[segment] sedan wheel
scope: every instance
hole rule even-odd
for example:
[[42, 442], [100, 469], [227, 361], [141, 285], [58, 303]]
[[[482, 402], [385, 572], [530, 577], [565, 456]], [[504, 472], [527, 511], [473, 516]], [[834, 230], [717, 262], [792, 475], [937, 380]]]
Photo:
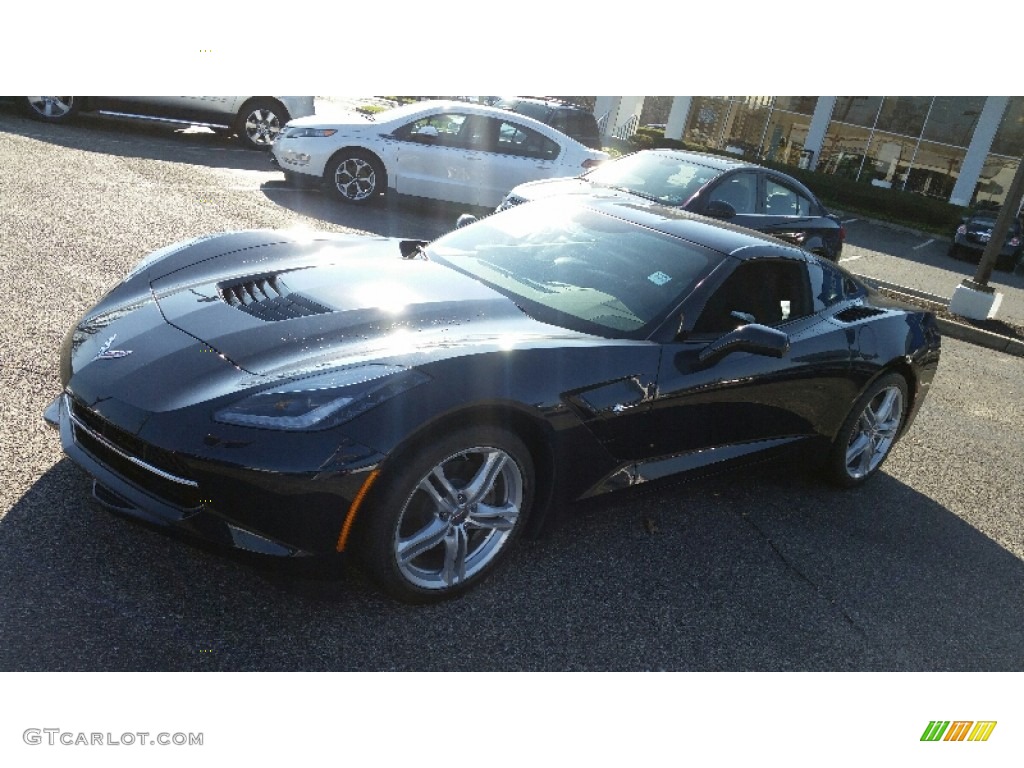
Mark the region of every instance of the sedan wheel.
[[276, 103], [270, 101], [262, 100], [253, 102], [245, 107], [239, 115], [237, 126], [237, 134], [246, 147], [253, 149], [269, 149], [289, 117]]
[[29, 116], [35, 119], [47, 122], [60, 122], [70, 119], [78, 110], [79, 106], [74, 96], [25, 96], [25, 107]]
[[345, 202], [363, 204], [375, 199], [385, 186], [385, 171], [379, 161], [369, 153], [354, 150], [335, 155], [327, 165], [325, 179], [331, 191]]
[[905, 379], [898, 374], [888, 374], [874, 383], [858, 400], [840, 431], [833, 446], [830, 467], [831, 479], [839, 485], [848, 487], [862, 483], [875, 474], [889, 453], [897, 438], [907, 410], [907, 385]]
[[518, 438], [502, 429], [472, 428], [454, 434], [434, 446], [418, 451], [408, 464], [397, 463], [390, 471], [402, 474], [387, 486], [369, 511], [365, 551], [360, 553], [377, 580], [396, 597], [413, 602], [436, 601], [457, 595], [487, 576], [504, 556], [524, 525], [533, 496], [533, 466], [528, 450]]

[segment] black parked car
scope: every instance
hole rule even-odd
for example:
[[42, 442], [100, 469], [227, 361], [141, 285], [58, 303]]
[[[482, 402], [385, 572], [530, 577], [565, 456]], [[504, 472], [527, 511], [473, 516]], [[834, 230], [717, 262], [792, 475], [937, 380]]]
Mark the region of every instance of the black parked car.
[[597, 120], [593, 113], [579, 106], [551, 98], [515, 97], [504, 97], [494, 102], [494, 106], [522, 114], [544, 123], [575, 139], [589, 148], [601, 150], [602, 144]]
[[[983, 210], [975, 212], [964, 218], [961, 224], [953, 234], [948, 253], [950, 257], [972, 261], [978, 263], [991, 238], [999, 212], [998, 210]], [[1011, 225], [996, 261], [995, 268], [1002, 270], [1013, 270], [1024, 251], [1024, 237], [1020, 220], [1014, 219]]]
[[599, 189], [613, 195], [627, 194], [728, 221], [796, 244], [832, 261], [839, 261], [845, 237], [845, 229], [836, 215], [830, 214], [806, 186], [788, 175], [747, 162], [719, 156], [661, 149], [636, 152], [604, 163], [580, 177], [543, 180], [522, 184], [512, 189], [498, 210], [541, 197], [568, 194], [592, 194]]
[[284, 557], [353, 553], [385, 588], [402, 599], [426, 602], [458, 594], [488, 575], [520, 534], [535, 535], [569, 502], [684, 472], [702, 471], [801, 447], [812, 451], [835, 484], [852, 487], [872, 477], [915, 417], [937, 369], [940, 341], [932, 314], [888, 302], [843, 270], [802, 250], [736, 227], [644, 201], [544, 200], [488, 217], [430, 243], [328, 233], [316, 238], [271, 231], [229, 232], [174, 245], [149, 255], [70, 330], [60, 353], [61, 393], [46, 411], [47, 422], [59, 427], [63, 450], [94, 478], [94, 497], [119, 512], [231, 547]]

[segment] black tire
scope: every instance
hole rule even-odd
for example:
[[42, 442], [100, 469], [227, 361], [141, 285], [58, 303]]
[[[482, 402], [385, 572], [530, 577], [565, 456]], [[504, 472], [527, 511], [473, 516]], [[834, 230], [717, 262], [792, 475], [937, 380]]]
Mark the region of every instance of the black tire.
[[436, 442], [419, 445], [386, 466], [359, 516], [355, 553], [380, 587], [403, 601], [417, 603], [437, 602], [460, 595], [490, 575], [503, 560], [526, 524], [534, 496], [534, 465], [528, 449], [518, 437], [503, 428], [476, 425], [452, 432]]
[[275, 138], [290, 119], [290, 115], [281, 103], [271, 99], [261, 98], [246, 102], [236, 117], [235, 132], [243, 146], [250, 149], [261, 150], [269, 150]]
[[370, 152], [359, 149], [346, 149], [335, 154], [327, 163], [324, 174], [324, 180], [331, 193], [345, 202], [355, 204], [366, 204], [377, 200], [387, 187], [386, 171], [378, 158]]
[[851, 487], [864, 483], [876, 474], [894, 445], [906, 416], [909, 403], [907, 382], [899, 373], [888, 373], [873, 382], [855, 403], [833, 442], [826, 469], [829, 480], [840, 487]]
[[950, 257], [956, 259], [960, 259], [959, 250], [959, 246], [955, 243], [951, 243], [946, 254]]
[[60, 123], [69, 121], [78, 113], [81, 107], [81, 101], [79, 97], [69, 96], [25, 96], [23, 107], [26, 114], [33, 119], [50, 123]]

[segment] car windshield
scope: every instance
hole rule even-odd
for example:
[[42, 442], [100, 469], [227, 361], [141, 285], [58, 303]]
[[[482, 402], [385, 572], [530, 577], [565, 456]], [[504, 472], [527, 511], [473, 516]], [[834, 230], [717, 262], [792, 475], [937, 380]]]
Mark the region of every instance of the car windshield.
[[703, 186], [723, 172], [719, 169], [698, 164], [683, 158], [657, 153], [639, 152], [604, 164], [584, 175], [584, 179], [594, 184], [622, 189], [670, 205], [678, 206], [685, 204]]
[[717, 252], [594, 210], [557, 200], [529, 203], [486, 218], [440, 238], [428, 247], [428, 255], [497, 289], [537, 319], [579, 331], [612, 337], [645, 338], [723, 256]]

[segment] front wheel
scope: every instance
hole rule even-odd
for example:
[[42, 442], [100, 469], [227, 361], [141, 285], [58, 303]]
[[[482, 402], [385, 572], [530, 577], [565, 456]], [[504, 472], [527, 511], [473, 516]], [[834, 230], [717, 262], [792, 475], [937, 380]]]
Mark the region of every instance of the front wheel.
[[898, 373], [891, 373], [883, 376], [871, 385], [857, 400], [835, 439], [830, 453], [828, 471], [830, 480], [841, 487], [851, 487], [865, 482], [876, 473], [888, 455], [897, 438], [908, 408], [908, 390], [906, 380]]
[[366, 515], [359, 554], [376, 581], [397, 598], [411, 602], [434, 602], [460, 595], [494, 571], [524, 527], [533, 500], [534, 470], [530, 453], [518, 436], [497, 427], [469, 427], [450, 434], [437, 442], [422, 446], [384, 472]]
[[25, 110], [29, 117], [45, 122], [55, 123], [69, 121], [79, 110], [81, 104], [75, 96], [26, 96], [24, 106]]
[[386, 172], [379, 160], [368, 152], [360, 150], [345, 150], [332, 157], [325, 170], [324, 179], [330, 191], [342, 200], [349, 203], [364, 204], [374, 200], [386, 188]]

